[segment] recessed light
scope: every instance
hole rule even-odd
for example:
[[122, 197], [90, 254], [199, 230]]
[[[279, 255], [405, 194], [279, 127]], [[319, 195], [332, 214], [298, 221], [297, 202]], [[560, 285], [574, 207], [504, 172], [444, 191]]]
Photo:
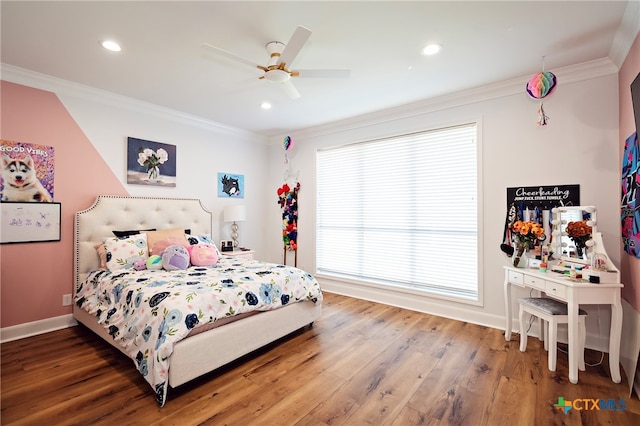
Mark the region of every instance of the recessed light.
[[430, 44], [425, 47], [421, 52], [425, 55], [433, 55], [437, 53], [441, 50], [442, 46], [442, 45], [433, 43], [435, 44]]
[[260, 105], [261, 107], [261, 108], [266, 110], [271, 109], [272, 105], [268, 102], [264, 102]]
[[120, 45], [116, 42], [112, 40], [105, 40], [100, 42], [101, 46], [106, 49], [112, 51], [117, 52], [121, 51], [121, 49]]

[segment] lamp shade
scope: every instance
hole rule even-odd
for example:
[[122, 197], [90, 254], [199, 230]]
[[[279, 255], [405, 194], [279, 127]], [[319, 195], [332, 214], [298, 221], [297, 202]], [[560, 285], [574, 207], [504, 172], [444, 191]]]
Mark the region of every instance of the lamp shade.
[[234, 205], [232, 206], [228, 206], [224, 208], [224, 222], [240, 222], [246, 220], [246, 210], [244, 205]]

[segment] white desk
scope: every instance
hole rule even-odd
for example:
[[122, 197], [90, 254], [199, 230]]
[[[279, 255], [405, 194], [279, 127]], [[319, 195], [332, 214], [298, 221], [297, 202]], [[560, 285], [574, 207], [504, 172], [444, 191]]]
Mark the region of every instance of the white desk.
[[601, 284], [593, 284], [586, 282], [578, 282], [570, 279], [561, 274], [550, 271], [544, 273], [534, 269], [528, 269], [505, 266], [504, 289], [506, 313], [506, 321], [505, 338], [508, 342], [511, 338], [512, 324], [512, 311], [511, 286], [527, 287], [537, 289], [549, 296], [567, 302], [568, 308], [569, 322], [568, 326], [569, 364], [569, 381], [574, 384], [578, 382], [578, 365], [579, 361], [578, 348], [578, 310], [580, 304], [610, 304], [612, 309], [609, 342], [609, 363], [612, 381], [619, 384], [621, 380], [619, 361], [619, 357], [622, 322], [621, 289], [623, 285], [619, 283]]

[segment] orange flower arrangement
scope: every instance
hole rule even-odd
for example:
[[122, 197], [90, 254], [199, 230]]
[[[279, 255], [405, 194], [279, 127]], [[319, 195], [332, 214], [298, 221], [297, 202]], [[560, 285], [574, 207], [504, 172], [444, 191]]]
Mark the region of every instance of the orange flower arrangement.
[[587, 225], [587, 221], [583, 220], [581, 221], [573, 222], [569, 222], [566, 227], [565, 232], [571, 239], [575, 243], [577, 252], [579, 257], [582, 257], [582, 254], [588, 240], [591, 239], [592, 227]]
[[525, 249], [533, 247], [538, 240], [543, 241], [546, 237], [543, 227], [539, 223], [520, 221], [516, 221], [512, 226], [512, 230], [514, 233], [516, 240], [517, 249], [513, 261], [514, 266], [518, 266]]

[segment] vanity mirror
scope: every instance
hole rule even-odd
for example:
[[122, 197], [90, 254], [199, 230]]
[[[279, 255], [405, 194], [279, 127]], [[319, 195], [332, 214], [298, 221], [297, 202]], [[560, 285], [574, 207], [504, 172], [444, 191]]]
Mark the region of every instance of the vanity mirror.
[[569, 259], [571, 262], [589, 264], [594, 252], [595, 241], [595, 237], [597, 233], [597, 214], [595, 206], [569, 206], [567, 207], [556, 207], [552, 209], [553, 240], [552, 245], [557, 257]]
[[602, 235], [597, 228], [597, 212], [595, 207], [591, 206], [570, 206], [552, 208], [552, 245], [554, 252], [554, 259], [559, 260], [558, 266], [576, 264], [589, 265], [584, 274], [584, 279], [592, 283], [620, 283], [620, 272], [608, 257], [603, 244]]

